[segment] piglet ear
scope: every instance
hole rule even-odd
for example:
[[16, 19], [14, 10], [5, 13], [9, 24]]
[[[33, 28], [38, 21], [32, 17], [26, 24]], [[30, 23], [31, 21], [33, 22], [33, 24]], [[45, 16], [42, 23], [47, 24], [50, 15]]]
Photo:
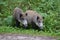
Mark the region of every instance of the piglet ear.
[[20, 14], [20, 17], [24, 16], [22, 15], [24, 14]]
[[41, 17], [44, 19], [46, 17]]
[[27, 16], [27, 12], [25, 15]]
[[39, 16], [37, 16], [37, 21], [39, 18]]

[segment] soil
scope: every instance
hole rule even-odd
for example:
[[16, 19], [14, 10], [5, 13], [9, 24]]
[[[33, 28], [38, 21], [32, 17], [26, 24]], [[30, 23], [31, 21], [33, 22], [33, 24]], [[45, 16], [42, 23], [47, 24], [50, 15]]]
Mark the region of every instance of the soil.
[[34, 36], [26, 35], [14, 34], [0, 34], [0, 40], [55, 40], [57, 39], [53, 37], [43, 36]]

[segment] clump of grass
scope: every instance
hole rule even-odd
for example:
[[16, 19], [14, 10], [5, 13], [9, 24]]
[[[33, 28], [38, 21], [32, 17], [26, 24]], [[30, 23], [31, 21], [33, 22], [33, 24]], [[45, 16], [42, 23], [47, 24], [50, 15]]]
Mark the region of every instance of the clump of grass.
[[8, 33], [21, 34], [29, 35], [38, 36], [56, 36], [56, 33], [52, 33], [54, 32], [51, 33], [45, 32], [44, 31], [40, 31], [32, 29], [27, 29], [19, 28], [15, 27], [14, 29], [14, 27], [6, 26], [0, 26], [0, 33]]

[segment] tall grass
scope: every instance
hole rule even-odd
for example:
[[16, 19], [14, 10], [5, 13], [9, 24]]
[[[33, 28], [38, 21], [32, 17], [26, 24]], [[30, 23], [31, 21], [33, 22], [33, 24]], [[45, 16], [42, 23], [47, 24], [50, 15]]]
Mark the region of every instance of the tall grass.
[[[6, 27], [6, 26], [10, 26], [12, 22], [11, 22], [12, 20], [11, 19], [13, 18], [11, 16], [13, 12], [13, 10], [15, 7], [18, 7], [20, 8], [23, 9], [24, 13], [26, 10], [31, 9], [37, 11], [40, 14], [46, 18], [44, 19], [44, 30], [45, 30], [45, 32], [49, 32], [49, 33], [55, 33], [60, 35], [59, 32], [60, 32], [60, 0], [0, 0], [0, 26], [5, 26], [5, 27], [1, 28], [0, 32], [1, 32], [1, 30], [3, 30], [6, 27], [7, 28], [9, 29], [8, 27]], [[12, 30], [12, 29], [10, 29], [12, 31], [17, 29], [14, 29]], [[10, 32], [10, 31], [9, 32]], [[17, 32], [17, 31], [16, 31]], [[38, 33], [38, 32], [37, 33]]]

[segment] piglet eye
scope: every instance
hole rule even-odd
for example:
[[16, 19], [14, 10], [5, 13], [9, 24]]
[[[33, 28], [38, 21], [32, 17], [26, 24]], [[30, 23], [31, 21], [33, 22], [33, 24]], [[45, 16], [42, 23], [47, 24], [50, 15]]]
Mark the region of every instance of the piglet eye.
[[37, 21], [39, 18], [39, 16], [37, 16]]
[[24, 15], [20, 14], [20, 18], [21, 17]]
[[27, 12], [25, 15], [27, 16]]

